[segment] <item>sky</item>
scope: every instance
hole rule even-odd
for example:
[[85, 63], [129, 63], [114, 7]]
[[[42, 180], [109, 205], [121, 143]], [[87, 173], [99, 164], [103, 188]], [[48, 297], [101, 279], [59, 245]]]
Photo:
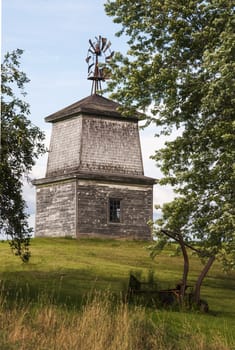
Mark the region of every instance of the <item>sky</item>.
[[[25, 50], [21, 60], [21, 70], [25, 72], [30, 81], [25, 88], [27, 93], [26, 100], [30, 105], [30, 118], [32, 123], [40, 127], [46, 133], [46, 146], [49, 147], [51, 124], [44, 121], [45, 117], [91, 94], [91, 83], [87, 78], [87, 65], [85, 61], [90, 39], [94, 40], [95, 36], [100, 35], [109, 39], [112, 43], [112, 50], [125, 53], [128, 48], [126, 37], [119, 38], [114, 35], [121, 27], [113, 23], [113, 19], [105, 14], [104, 5], [105, 1], [100, 0], [2, 0], [2, 40], [1, 51], [2, 55], [18, 48]], [[157, 131], [153, 125], [140, 132], [141, 144], [145, 175], [158, 179], [162, 176], [160, 171], [149, 157], [154, 154], [155, 150], [163, 147], [165, 139], [153, 137]], [[30, 184], [26, 183], [23, 191], [30, 216], [30, 225], [34, 228], [35, 216], [35, 203], [36, 199], [35, 188]], [[173, 199], [174, 195], [170, 187], [155, 185], [154, 190], [154, 205], [160, 205]], [[30, 175], [32, 179], [45, 177], [47, 154], [38, 160]], [[158, 210], [154, 209], [155, 216]]]

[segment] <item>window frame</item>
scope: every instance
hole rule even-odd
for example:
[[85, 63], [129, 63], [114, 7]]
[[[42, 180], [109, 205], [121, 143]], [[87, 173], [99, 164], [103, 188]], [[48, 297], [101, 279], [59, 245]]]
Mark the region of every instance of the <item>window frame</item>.
[[[117, 197], [115, 197], [111, 196], [113, 197], [109, 197], [108, 202], [108, 223], [113, 224], [121, 224], [122, 222], [122, 199]], [[112, 202], [114, 205], [114, 209], [112, 209], [117, 219], [116, 221], [115, 218], [112, 220], [111, 215], [111, 206]], [[117, 214], [118, 210], [119, 208], [119, 219]], [[117, 203], [119, 204], [117, 207]]]

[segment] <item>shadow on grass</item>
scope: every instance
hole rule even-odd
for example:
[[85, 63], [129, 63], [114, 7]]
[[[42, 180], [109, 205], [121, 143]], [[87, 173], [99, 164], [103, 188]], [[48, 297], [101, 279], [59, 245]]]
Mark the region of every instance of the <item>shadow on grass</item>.
[[96, 291], [106, 291], [108, 290], [115, 294], [120, 294], [124, 287], [125, 290], [126, 280], [110, 276], [110, 278], [98, 275], [88, 270], [63, 269], [63, 271], [44, 272], [40, 271], [15, 272], [11, 273], [9, 272], [1, 274], [1, 281], [0, 288], [1, 298], [7, 306], [18, 304], [26, 304], [30, 303], [41, 304], [47, 303], [55, 304], [59, 306], [65, 306], [68, 308], [79, 309], [86, 299], [88, 295], [90, 295]]

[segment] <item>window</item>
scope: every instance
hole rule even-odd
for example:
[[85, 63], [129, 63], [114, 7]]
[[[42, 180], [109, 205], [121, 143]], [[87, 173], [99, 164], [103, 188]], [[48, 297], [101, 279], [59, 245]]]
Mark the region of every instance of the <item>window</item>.
[[121, 203], [120, 199], [110, 199], [109, 202], [109, 220], [110, 222], [119, 223], [121, 220]]

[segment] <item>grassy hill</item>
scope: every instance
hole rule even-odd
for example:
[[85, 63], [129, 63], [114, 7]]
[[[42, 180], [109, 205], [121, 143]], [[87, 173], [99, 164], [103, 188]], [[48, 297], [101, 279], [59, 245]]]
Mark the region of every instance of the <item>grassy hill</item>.
[[[206, 279], [202, 289], [202, 298], [208, 301], [210, 309], [209, 315], [196, 312], [169, 310], [122, 304], [120, 294], [127, 289], [130, 271], [146, 282], [151, 275], [161, 289], [174, 287], [181, 278], [183, 265], [183, 256], [172, 256], [171, 246], [154, 260], [150, 260], [147, 242], [89, 239], [73, 240], [68, 238], [48, 239], [33, 239], [31, 249], [32, 256], [28, 264], [21, 263], [19, 259], [12, 255], [7, 242], [0, 243], [0, 269], [1, 291], [0, 349], [58, 349], [105, 350], [116, 349], [120, 350], [175, 349], [235, 349], [235, 272], [225, 275], [216, 262]], [[190, 264], [189, 284], [193, 285], [201, 268], [201, 262], [195, 257], [191, 255]]]

